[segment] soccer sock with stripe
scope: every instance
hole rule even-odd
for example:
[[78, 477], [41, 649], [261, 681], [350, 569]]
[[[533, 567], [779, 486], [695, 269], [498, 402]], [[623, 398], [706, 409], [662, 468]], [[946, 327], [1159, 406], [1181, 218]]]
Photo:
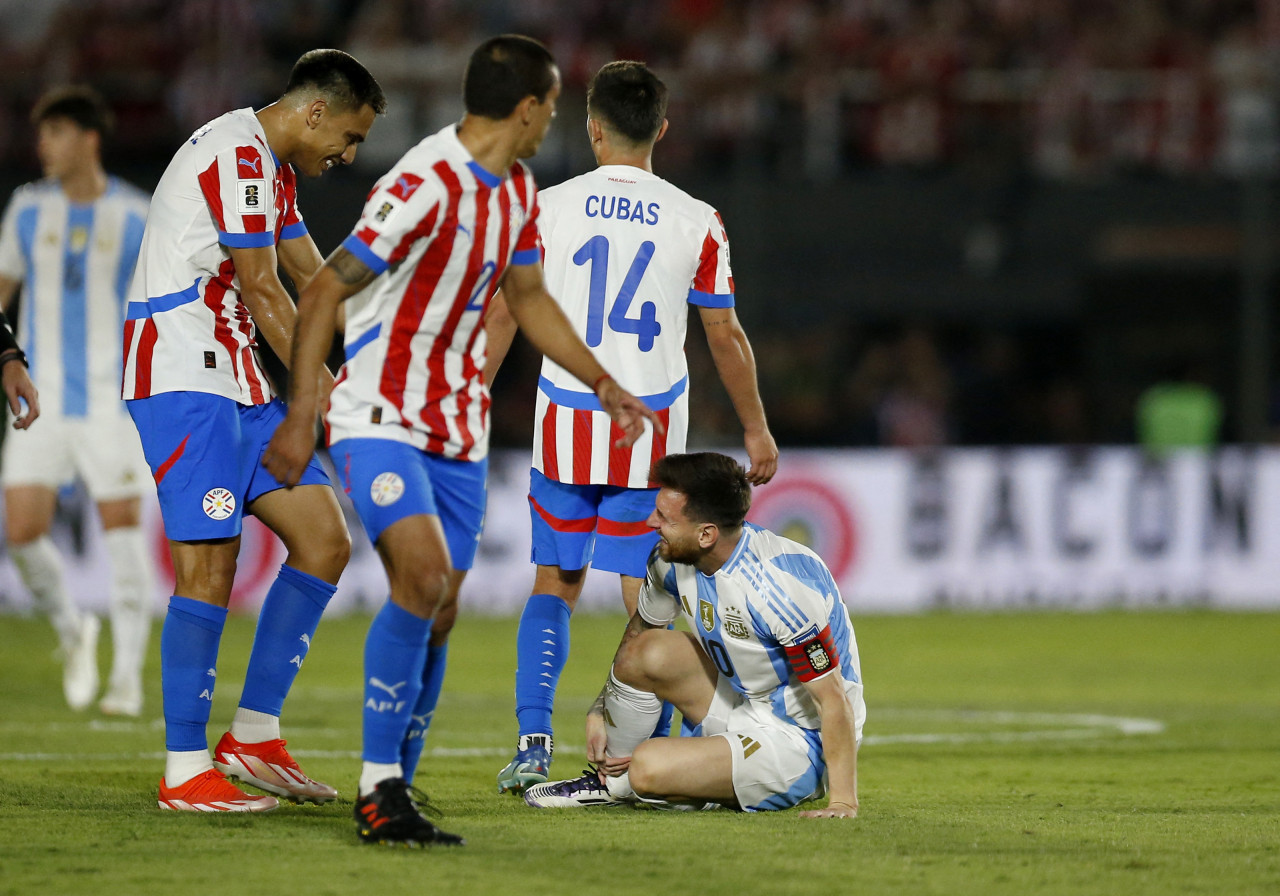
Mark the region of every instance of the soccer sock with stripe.
[[367, 781], [371, 764], [381, 776], [378, 780], [396, 775], [384, 773], [392, 766], [400, 771], [400, 750], [409, 726], [411, 710], [416, 706], [421, 692], [432, 621], [419, 617], [388, 600], [374, 618], [366, 639], [364, 657], [363, 758], [365, 765], [360, 784], [361, 795], [367, 794], [378, 781]]
[[425, 738], [430, 727], [442, 688], [447, 663], [448, 641], [439, 645], [429, 645], [424, 669], [422, 690], [411, 714], [409, 727], [400, 750], [402, 773], [406, 781], [412, 783], [425, 743]]
[[148, 560], [144, 533], [140, 526], [127, 526], [104, 530], [103, 539], [111, 563], [110, 611], [113, 645], [112, 673], [109, 680], [112, 688], [141, 688], [141, 675], [151, 626], [153, 604], [151, 566]]
[[640, 744], [651, 737], [662, 710], [662, 702], [654, 694], [636, 689], [619, 681], [611, 670], [605, 691], [604, 714], [607, 736], [606, 754], [612, 757], [629, 757]]
[[[179, 754], [166, 763], [166, 784], [171, 787], [178, 786], [213, 765], [209, 758], [206, 733], [216, 680], [216, 666], [220, 640], [227, 614], [226, 608], [175, 595], [170, 600], [161, 635], [161, 669], [166, 748], [172, 754]], [[203, 768], [199, 759], [198, 752], [204, 752]]]
[[559, 679], [567, 661], [569, 649], [570, 608], [564, 600], [552, 594], [534, 594], [527, 601], [520, 620], [517, 637], [516, 708], [519, 735], [552, 734], [552, 712]]
[[238, 713], [231, 727], [232, 736], [243, 743], [256, 743], [279, 738], [279, 719], [284, 701], [310, 648], [312, 639], [324, 611], [337, 586], [283, 564], [267, 594], [260, 613], [239, 707], [249, 713]]
[[81, 614], [72, 603], [66, 589], [61, 564], [61, 557], [51, 538], [46, 534], [22, 545], [9, 545], [8, 550], [21, 577], [40, 610], [48, 614], [64, 649], [70, 648], [75, 642], [79, 631]]

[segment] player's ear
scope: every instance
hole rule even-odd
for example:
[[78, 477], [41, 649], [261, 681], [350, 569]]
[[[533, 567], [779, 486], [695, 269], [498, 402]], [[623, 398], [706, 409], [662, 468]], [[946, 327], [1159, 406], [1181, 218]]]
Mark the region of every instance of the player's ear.
[[603, 128], [599, 121], [589, 116], [587, 120], [587, 128], [590, 144], [594, 146], [603, 140]]
[[306, 107], [307, 117], [307, 124], [309, 128], [314, 129], [318, 127], [323, 119], [327, 109], [327, 101], [322, 98], [316, 98]]
[[704, 549], [710, 549], [717, 543], [719, 535], [718, 526], [712, 523], [706, 523], [699, 528], [698, 535], [698, 541], [700, 546]]
[[668, 120], [664, 118], [656, 137], [654, 139], [655, 143], [661, 140], [667, 131], [669, 122]]

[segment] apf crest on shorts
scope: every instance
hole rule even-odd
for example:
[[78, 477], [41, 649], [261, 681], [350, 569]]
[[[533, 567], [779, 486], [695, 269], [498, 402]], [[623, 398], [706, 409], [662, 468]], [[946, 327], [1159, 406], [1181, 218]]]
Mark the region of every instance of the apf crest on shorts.
[[220, 487], [216, 487], [206, 492], [203, 498], [203, 509], [205, 514], [212, 519], [221, 521], [231, 516], [236, 506], [235, 496], [228, 490]]
[[393, 504], [401, 498], [405, 489], [404, 479], [396, 473], [388, 471], [380, 474], [373, 479], [370, 489], [370, 497], [377, 506], [385, 507]]

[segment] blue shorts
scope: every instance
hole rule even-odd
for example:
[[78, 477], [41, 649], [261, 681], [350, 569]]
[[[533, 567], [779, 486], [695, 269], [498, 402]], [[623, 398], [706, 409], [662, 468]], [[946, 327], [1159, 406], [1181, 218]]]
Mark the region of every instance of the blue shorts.
[[[142, 441], [144, 455], [156, 484], [166, 535], [172, 541], [195, 541], [239, 536], [245, 508], [260, 496], [285, 486], [261, 464], [261, 456], [287, 410], [279, 398], [262, 405], [243, 405], [229, 398], [208, 393], [183, 391], [165, 393], [125, 402]], [[331, 484], [314, 454], [299, 484]]]
[[473, 563], [485, 516], [488, 460], [462, 461], [424, 452], [409, 444], [382, 438], [353, 438], [336, 441], [330, 447], [330, 454], [346, 494], [350, 497], [371, 541], [375, 543], [386, 528], [405, 517], [422, 514], [439, 516], [454, 567], [458, 570], [469, 570]]
[[573, 485], [552, 480], [535, 469], [531, 471], [529, 499], [532, 528], [532, 561], [537, 564], [575, 570], [591, 565], [598, 569], [635, 577], [645, 576], [648, 558], [658, 539], [658, 533], [644, 523], [654, 509], [658, 489], [641, 489], [601, 485]]

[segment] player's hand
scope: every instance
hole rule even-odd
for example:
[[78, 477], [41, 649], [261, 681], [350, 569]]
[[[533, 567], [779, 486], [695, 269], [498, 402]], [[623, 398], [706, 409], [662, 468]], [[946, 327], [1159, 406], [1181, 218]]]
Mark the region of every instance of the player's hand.
[[644, 422], [646, 418], [652, 425], [656, 433], [665, 433], [665, 428], [655, 413], [641, 401], [609, 377], [599, 383], [596, 392], [602, 407], [618, 427], [623, 430], [623, 436], [615, 442], [614, 447], [627, 447], [635, 443], [644, 432]]
[[586, 753], [589, 762], [600, 766], [605, 761], [607, 736], [603, 715], [596, 713], [588, 713], [586, 719], [585, 732]]
[[833, 801], [826, 807], [821, 809], [802, 811], [799, 816], [807, 818], [853, 818], [857, 816], [858, 807], [854, 804]]
[[747, 474], [748, 481], [754, 486], [762, 485], [770, 481], [776, 473], [779, 453], [776, 443], [768, 429], [746, 434], [744, 441], [750, 464]]
[[315, 432], [314, 425], [308, 415], [290, 412], [278, 427], [262, 457], [262, 464], [276, 479], [288, 487], [297, 485], [304, 471], [310, 462], [315, 450]]
[[[40, 412], [37, 389], [31, 380], [24, 365], [19, 361], [5, 362], [0, 370], [0, 379], [10, 409], [14, 417], [13, 427], [18, 430], [28, 429], [39, 416]], [[26, 406], [26, 414], [22, 413], [24, 401]]]

